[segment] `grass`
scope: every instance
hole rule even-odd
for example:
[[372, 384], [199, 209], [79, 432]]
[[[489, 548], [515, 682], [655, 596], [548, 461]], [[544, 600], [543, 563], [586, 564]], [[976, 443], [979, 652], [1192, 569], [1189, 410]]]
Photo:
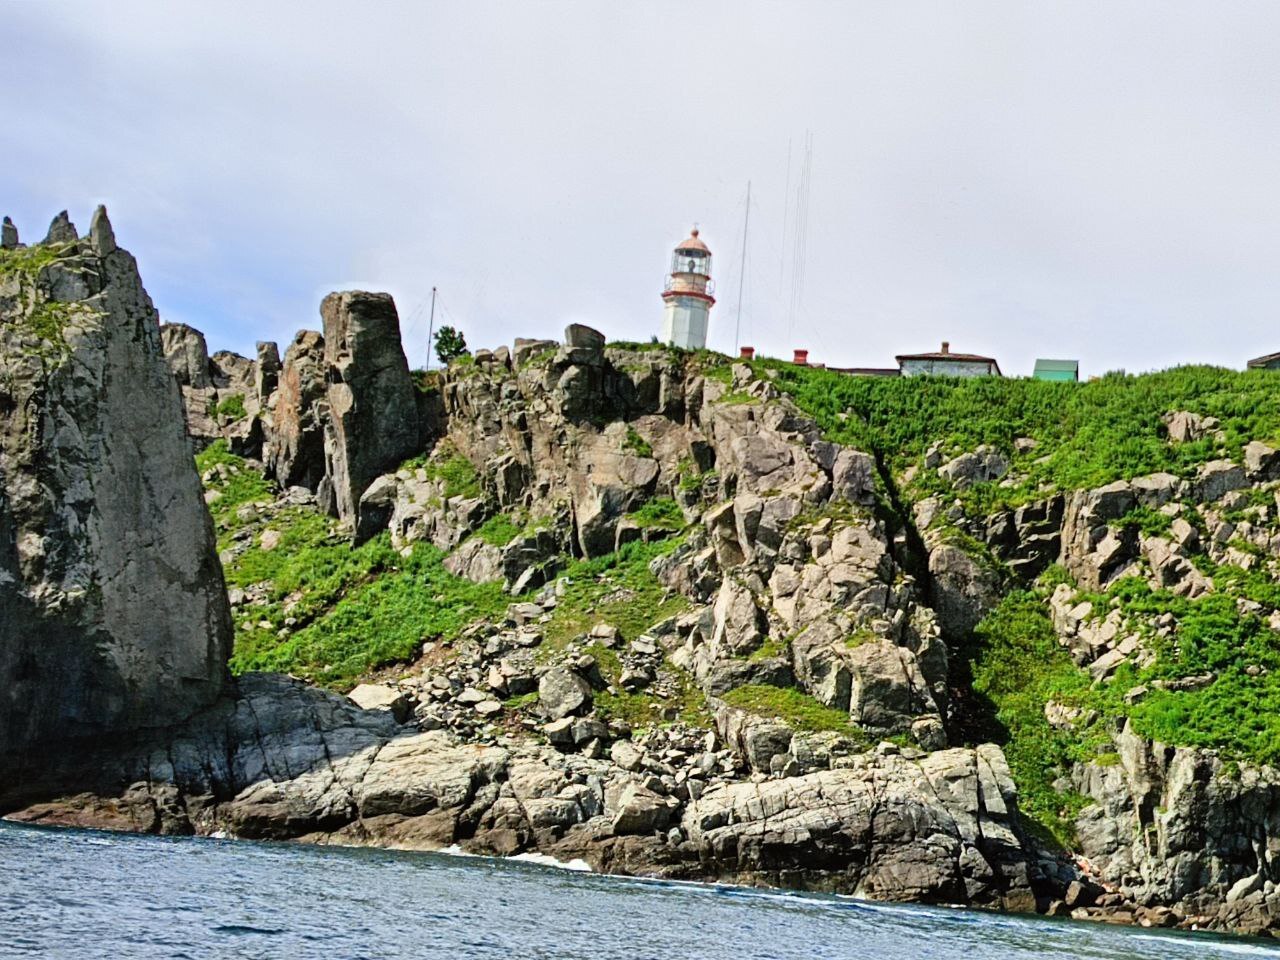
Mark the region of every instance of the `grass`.
[[250, 610], [250, 621], [265, 620], [271, 627], [239, 632], [231, 668], [236, 672], [251, 670], [283, 670], [333, 687], [350, 687], [361, 674], [386, 663], [414, 659], [423, 640], [450, 640], [475, 619], [500, 614], [509, 600], [499, 584], [477, 584], [449, 574], [443, 567], [444, 552], [424, 543], [416, 543], [407, 557], [392, 548], [387, 532], [356, 549], [345, 548], [345, 557], [315, 545], [303, 548], [288, 566], [290, 572], [309, 570], [302, 609], [292, 613], [315, 611], [316, 619], [282, 639], [276, 634], [276, 621], [282, 622], [287, 584], [277, 579], [271, 588], [271, 607]]
[[217, 417], [233, 420], [243, 419], [247, 414], [243, 394], [232, 394], [219, 402], [215, 408], [214, 412]]
[[[263, 549], [260, 530], [255, 530], [249, 549], [236, 551], [223, 570], [229, 587], [262, 586], [266, 603], [241, 606], [236, 613], [236, 643], [230, 666], [235, 673], [256, 670], [283, 671], [337, 688], [347, 688], [362, 674], [383, 664], [414, 658], [423, 639], [450, 639], [475, 619], [501, 614], [509, 600], [499, 584], [476, 584], [448, 573], [443, 566], [444, 553], [426, 543], [415, 544], [407, 558], [394, 549], [386, 531], [356, 549], [335, 530], [332, 520], [311, 507], [293, 507], [273, 515], [269, 521], [239, 517], [239, 506], [273, 498], [272, 486], [219, 440], [195, 457], [202, 475], [220, 466], [236, 471], [224, 478], [215, 473], [207, 485], [222, 495], [210, 505], [223, 551], [237, 544], [237, 535], [253, 524], [265, 525], [281, 534], [273, 549]], [[297, 622], [285, 637], [278, 634], [290, 618]]]
[[1096, 726], [1088, 731], [1061, 731], [1049, 724], [1043, 709], [1049, 700], [1084, 710], [1101, 706], [1088, 674], [1078, 668], [1058, 642], [1042, 596], [1030, 591], [1013, 591], [975, 630], [972, 669], [974, 690], [994, 706], [992, 725], [980, 737], [1001, 743], [1018, 789], [1020, 811], [1047, 837], [1066, 847], [1074, 842], [1073, 820], [1085, 801], [1075, 792], [1060, 793], [1053, 785], [1077, 761], [1089, 760], [1110, 743], [1103, 728]]
[[[1144, 641], [1155, 653], [1154, 661], [1143, 669], [1124, 663], [1107, 683], [1095, 684], [1058, 643], [1044, 600], [1048, 587], [1011, 593], [977, 628], [971, 649], [974, 690], [994, 707], [993, 724], [983, 735], [1002, 743], [1020, 793], [1021, 810], [1061, 843], [1070, 844], [1070, 822], [1082, 801], [1072, 795], [1059, 795], [1051, 785], [1076, 762], [1094, 760], [1112, 750], [1107, 729], [1117, 729], [1126, 719], [1139, 735], [1170, 745], [1213, 748], [1231, 760], [1280, 765], [1280, 638], [1259, 615], [1240, 611], [1235, 600], [1255, 589], [1279, 599], [1280, 587], [1260, 572], [1223, 567], [1216, 570], [1220, 588], [1234, 572], [1235, 586], [1191, 600], [1152, 588], [1141, 578], [1123, 578], [1102, 595], [1090, 597], [1096, 609], [1106, 610], [1118, 599], [1120, 610], [1135, 623], [1166, 613], [1174, 615], [1178, 630], [1172, 639], [1149, 634]], [[1042, 710], [1049, 699], [1086, 712], [1095, 719], [1085, 728], [1058, 731], [1047, 722]], [[1200, 691], [1160, 689], [1155, 683], [1211, 674], [1215, 680]], [[1137, 703], [1125, 703], [1124, 694], [1140, 684], [1149, 689]]]
[[524, 526], [516, 522], [507, 514], [499, 513], [489, 518], [475, 531], [475, 535], [492, 546], [503, 547], [523, 532]]
[[594, 624], [603, 622], [616, 626], [625, 640], [635, 639], [654, 623], [687, 609], [689, 600], [678, 594], [671, 594], [648, 569], [653, 560], [670, 552], [680, 543], [679, 537], [664, 540], [647, 543], [638, 541], [627, 544], [619, 551], [595, 559], [574, 561], [565, 569], [563, 576], [567, 581], [552, 618], [547, 626], [540, 656], [547, 657], [562, 648], [575, 637], [587, 633]]
[[648, 458], [652, 457], [653, 451], [651, 445], [629, 424], [622, 446], [622, 449], [639, 457]]
[[721, 698], [731, 706], [759, 715], [773, 717], [799, 731], [812, 732], [834, 732], [860, 742], [867, 742], [866, 736], [843, 711], [825, 705], [797, 688], [782, 688], [764, 685], [749, 684], [732, 689]]
[[[1043, 486], [1064, 490], [1096, 487], [1117, 480], [1163, 471], [1184, 477], [1192, 476], [1197, 465], [1223, 455], [1236, 458], [1249, 439], [1273, 443], [1280, 437], [1280, 395], [1273, 372], [1255, 370], [1240, 372], [1209, 366], [1189, 366], [1140, 375], [1109, 374], [1086, 384], [1001, 378], [878, 378], [849, 376], [832, 371], [765, 360], [753, 364], [759, 370], [774, 370], [774, 382], [820, 425], [829, 439], [884, 456], [897, 471], [920, 461], [931, 444], [941, 441], [948, 455], [990, 443], [1011, 457], [1019, 482], [1004, 488], [995, 483], [976, 484], [961, 496], [975, 514], [1037, 498]], [[1220, 419], [1224, 438], [1169, 444], [1162, 416], [1181, 409]], [[920, 471], [921, 494], [943, 486], [933, 471]], [[1016, 454], [1012, 442], [1021, 436], [1037, 440], [1035, 450]]]
[[649, 500], [637, 510], [628, 514], [628, 518], [644, 529], [679, 530], [685, 526], [684, 514], [677, 503], [671, 497], [657, 497]]
[[64, 257], [72, 249], [70, 244], [42, 244], [12, 249], [0, 249], [0, 277], [19, 274], [33, 279], [45, 267]]
[[245, 523], [237, 515], [239, 508], [247, 504], [273, 500], [275, 487], [258, 471], [248, 469], [243, 459], [230, 453], [227, 440], [219, 439], [195, 456], [196, 468], [202, 476], [219, 466], [227, 468], [229, 474], [224, 478], [218, 475], [206, 482], [206, 488], [219, 494], [208, 506], [218, 533], [220, 550], [226, 549], [232, 537]]

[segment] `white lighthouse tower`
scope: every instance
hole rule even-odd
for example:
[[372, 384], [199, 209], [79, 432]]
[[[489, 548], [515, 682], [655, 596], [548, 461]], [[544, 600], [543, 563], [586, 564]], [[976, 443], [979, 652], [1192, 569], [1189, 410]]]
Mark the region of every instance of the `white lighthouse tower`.
[[706, 345], [709, 311], [715, 301], [711, 293], [713, 286], [710, 279], [711, 254], [708, 248], [699, 238], [699, 231], [695, 226], [689, 238], [678, 244], [673, 253], [670, 272], [662, 296], [664, 307], [662, 338], [665, 343], [684, 349], [692, 350], [703, 349]]

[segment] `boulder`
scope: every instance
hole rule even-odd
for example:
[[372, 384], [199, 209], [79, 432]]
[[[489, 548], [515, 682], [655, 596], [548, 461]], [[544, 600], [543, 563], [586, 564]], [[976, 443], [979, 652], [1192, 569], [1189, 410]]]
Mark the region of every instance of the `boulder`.
[[864, 642], [850, 651], [848, 657], [852, 675], [850, 713], [853, 721], [874, 734], [883, 736], [906, 732], [919, 715], [938, 712], [915, 656], [909, 649], [895, 645], [889, 640]]
[[670, 820], [672, 812], [664, 798], [638, 784], [631, 784], [624, 788], [615, 803], [612, 824], [613, 832], [617, 835], [654, 833], [665, 828]]
[[512, 359], [516, 367], [521, 367], [529, 360], [544, 353], [555, 349], [558, 345], [555, 340], [515, 338], [512, 353]]
[[543, 714], [553, 720], [558, 720], [590, 709], [592, 702], [592, 693], [590, 685], [580, 674], [563, 667], [555, 667], [543, 674], [538, 683], [538, 697], [540, 708]]
[[867, 504], [874, 502], [875, 487], [877, 473], [874, 458], [867, 454], [852, 449], [842, 449], [837, 456], [832, 467], [832, 497], [852, 503]]
[[1123, 480], [1099, 488], [1074, 491], [1068, 495], [1064, 515], [1060, 561], [1086, 589], [1097, 589], [1104, 586], [1125, 570], [1137, 554], [1136, 532], [1131, 529], [1115, 530], [1111, 525], [1131, 511], [1137, 502], [1133, 487]]
[[325, 426], [324, 448], [326, 468], [337, 516], [352, 525], [357, 543], [370, 534], [370, 525], [359, 522], [360, 497], [378, 475], [395, 467], [417, 450], [419, 437], [415, 391], [401, 342], [399, 320], [390, 294], [350, 291], [328, 295], [321, 304], [329, 413]]
[[970, 453], [964, 453], [938, 468], [938, 473], [959, 490], [976, 483], [998, 480], [1008, 472], [1009, 466], [1007, 458], [992, 446], [982, 445]]
[[564, 335], [564, 346], [572, 348], [581, 348], [594, 351], [603, 351], [606, 343], [606, 338], [602, 333], [588, 326], [574, 323], [567, 326]]
[[939, 625], [948, 637], [960, 639], [971, 631], [999, 600], [1001, 582], [998, 572], [969, 554], [956, 544], [943, 543], [930, 551], [928, 565], [935, 589], [934, 605]]
[[475, 536], [469, 538], [444, 560], [445, 569], [457, 576], [479, 583], [485, 583], [503, 580], [503, 552], [501, 548], [491, 545], [479, 537]]
[[714, 648], [723, 650], [730, 655], [740, 655], [749, 653], [761, 645], [766, 634], [767, 622], [763, 612], [757, 605], [753, 594], [750, 589], [731, 577], [725, 577], [714, 605], [714, 624], [712, 642]]
[[1177, 497], [1181, 481], [1173, 474], [1160, 472], [1137, 478], [1131, 481], [1131, 488], [1139, 504], [1153, 508], [1159, 508]]
[[351, 701], [364, 710], [386, 710], [393, 715], [397, 723], [404, 723], [409, 715], [410, 705], [407, 699], [401, 691], [390, 685], [363, 683], [356, 686], [347, 696]]
[[1203, 438], [1218, 428], [1220, 422], [1215, 418], [1202, 416], [1186, 411], [1178, 411], [1166, 415], [1163, 419], [1167, 427], [1170, 442], [1180, 443], [1195, 441]]
[[1201, 465], [1198, 469], [1195, 483], [1196, 495], [1201, 502], [1214, 502], [1220, 499], [1228, 492], [1248, 486], [1244, 468], [1228, 460], [1215, 460]]
[[1280, 473], [1280, 451], [1266, 444], [1255, 440], [1250, 442], [1244, 447], [1243, 454], [1245, 471], [1249, 479], [1256, 481], [1265, 481], [1275, 479]]

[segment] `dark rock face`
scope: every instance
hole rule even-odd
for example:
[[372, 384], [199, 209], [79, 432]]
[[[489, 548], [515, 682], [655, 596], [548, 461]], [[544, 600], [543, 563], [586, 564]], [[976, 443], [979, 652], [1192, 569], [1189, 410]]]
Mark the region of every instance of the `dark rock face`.
[[385, 471], [393, 468], [417, 450], [419, 435], [415, 392], [400, 337], [398, 316], [391, 295], [356, 291], [329, 294], [322, 303], [329, 417], [325, 427], [325, 460], [337, 516], [353, 525], [359, 541], [377, 531], [360, 522], [360, 498], [373, 480]]
[[222, 689], [231, 642], [230, 616], [212, 528], [183, 429], [183, 410], [177, 386], [165, 363], [157, 317], [129, 253], [104, 242], [111, 229], [101, 213], [93, 240], [76, 241], [63, 214], [50, 231], [57, 242], [72, 244], [57, 260], [35, 270], [14, 269], [0, 277], [0, 646], [0, 760], [11, 775], [3, 790], [21, 789], [28, 765], [44, 764], [52, 746], [179, 722], [216, 698]]

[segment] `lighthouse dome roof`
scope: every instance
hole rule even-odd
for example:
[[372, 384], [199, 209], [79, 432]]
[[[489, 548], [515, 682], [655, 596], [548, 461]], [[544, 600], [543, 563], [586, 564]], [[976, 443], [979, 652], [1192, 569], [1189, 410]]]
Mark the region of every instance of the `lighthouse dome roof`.
[[699, 238], [699, 231], [697, 227], [693, 228], [689, 237], [677, 245], [676, 252], [687, 251], [697, 251], [710, 254], [710, 250], [703, 241]]

